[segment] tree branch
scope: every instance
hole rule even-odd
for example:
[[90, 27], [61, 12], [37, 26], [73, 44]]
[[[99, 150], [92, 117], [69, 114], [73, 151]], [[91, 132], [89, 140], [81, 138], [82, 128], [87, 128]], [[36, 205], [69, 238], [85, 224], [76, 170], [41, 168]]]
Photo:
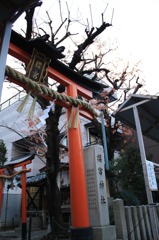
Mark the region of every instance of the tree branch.
[[74, 54], [70, 63], [69, 62], [69, 66], [71, 69], [75, 69], [75, 66], [81, 61], [81, 57], [82, 53], [87, 47], [93, 43], [95, 38], [103, 32], [106, 28], [111, 26], [111, 24], [107, 23], [104, 22], [98, 29], [97, 27], [94, 33], [94, 29], [93, 27], [89, 33], [87, 31], [87, 36], [88, 36], [86, 40], [82, 43], [77, 46], [78, 48], [74, 53]]

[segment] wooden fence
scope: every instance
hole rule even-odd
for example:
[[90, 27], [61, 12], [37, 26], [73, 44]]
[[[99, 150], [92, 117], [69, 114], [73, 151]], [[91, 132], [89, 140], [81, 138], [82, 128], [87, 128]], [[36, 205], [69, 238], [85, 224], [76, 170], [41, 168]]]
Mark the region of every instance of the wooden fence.
[[[119, 199], [117, 199], [113, 201], [113, 207], [114, 217], [116, 229], [117, 239], [128, 240], [154, 240], [153, 235], [152, 227], [155, 228], [153, 227], [155, 226], [151, 226], [150, 215], [150, 211], [153, 209], [155, 213], [155, 220], [157, 232], [159, 229], [159, 206], [155, 205], [132, 206], [124, 206], [123, 200]], [[159, 240], [159, 237], [155, 238]]]

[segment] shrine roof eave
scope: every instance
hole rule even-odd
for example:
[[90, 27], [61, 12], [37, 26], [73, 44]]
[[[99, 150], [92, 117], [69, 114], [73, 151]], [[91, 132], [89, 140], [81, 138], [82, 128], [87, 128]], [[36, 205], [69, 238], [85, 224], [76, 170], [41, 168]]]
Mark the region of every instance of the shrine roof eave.
[[134, 108], [136, 107], [138, 111], [141, 127], [142, 134], [153, 140], [157, 142], [159, 142], [159, 113], [158, 109], [159, 103], [159, 96], [153, 95], [132, 94], [127, 98], [113, 114], [112, 116], [124, 123], [130, 127], [136, 130], [136, 124], [133, 109]]
[[[103, 89], [109, 87], [106, 85], [104, 85], [94, 81], [90, 80], [90, 79], [83, 76], [72, 70], [67, 66], [58, 60], [56, 59], [60, 59], [64, 57], [64, 55], [56, 50], [56, 48], [52, 48], [50, 49], [53, 57], [51, 61], [50, 66], [51, 67], [68, 78], [82, 87], [90, 91], [94, 94], [99, 94]], [[37, 42], [27, 41], [25, 38], [14, 31], [12, 31], [11, 38], [11, 43], [19, 47], [26, 52], [30, 54], [32, 54], [33, 49], [36, 46], [37, 50], [39, 51], [43, 51], [43, 49], [47, 49], [47, 52], [50, 52], [47, 43], [38, 44], [38, 45], [33, 45]]]
[[83, 76], [76, 72], [70, 69], [70, 68], [59, 61], [52, 61], [50, 65], [51, 66], [55, 69], [69, 78], [74, 82], [90, 91], [95, 95], [96, 95], [100, 94], [103, 89], [107, 87], [106, 84], [103, 88], [103, 84], [101, 84]]
[[51, 47], [45, 43], [42, 42], [37, 40], [38, 41], [32, 41], [26, 40], [26, 38], [19, 34], [13, 30], [12, 29], [11, 36], [11, 43], [12, 43], [23, 50], [31, 55], [33, 51], [33, 50], [36, 46], [36, 49], [44, 54], [44, 48], [47, 56], [50, 57], [52, 56], [53, 60], [60, 59], [64, 57], [64, 55], [58, 51], [55, 47]]
[[31, 4], [35, 4], [40, 0], [12, 0], [8, 1], [4, 0], [1, 0], [0, 3], [0, 24], [4, 24], [9, 21], [13, 23], [14, 22], [15, 22], [20, 15], [27, 9], [28, 9]]
[[27, 154], [29, 155], [22, 156], [18, 158], [12, 159], [11, 160], [11, 161], [6, 163], [4, 166], [4, 167], [9, 166], [16, 165], [20, 163], [26, 162], [26, 161], [34, 159], [35, 155], [36, 154]]

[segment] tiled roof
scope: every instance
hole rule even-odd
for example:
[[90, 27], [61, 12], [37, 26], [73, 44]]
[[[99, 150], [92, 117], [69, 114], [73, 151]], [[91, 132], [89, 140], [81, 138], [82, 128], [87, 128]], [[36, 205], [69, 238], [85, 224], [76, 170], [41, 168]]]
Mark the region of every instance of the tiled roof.
[[[38, 186], [46, 182], [47, 177], [47, 173], [45, 172], [43, 172], [39, 174], [34, 176], [29, 177], [28, 176], [26, 180], [27, 186]], [[18, 182], [17, 186], [18, 185], [20, 188], [21, 186], [21, 180], [20, 182], [21, 177], [20, 175], [16, 177], [16, 179]]]
[[4, 165], [4, 167], [17, 164], [18, 163], [24, 162], [24, 161], [28, 160], [32, 160], [35, 156], [35, 154], [29, 154], [25, 155], [15, 158], [12, 159]]
[[34, 176], [30, 177], [27, 178], [27, 186], [32, 185], [37, 185], [41, 184], [45, 182], [47, 178], [47, 173], [45, 172], [43, 172], [39, 174]]

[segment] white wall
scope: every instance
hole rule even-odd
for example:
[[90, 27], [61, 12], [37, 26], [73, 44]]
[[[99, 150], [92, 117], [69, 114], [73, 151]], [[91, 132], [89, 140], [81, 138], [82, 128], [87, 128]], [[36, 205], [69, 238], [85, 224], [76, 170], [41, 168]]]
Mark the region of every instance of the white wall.
[[[18, 101], [14, 103], [10, 106], [6, 108], [0, 112], [0, 139], [2, 139], [6, 145], [7, 149], [7, 155], [8, 161], [10, 161], [12, 157], [12, 143], [22, 138], [22, 137], [26, 137], [27, 124], [26, 122], [27, 116], [32, 99], [30, 98], [27, 103], [24, 109], [21, 113], [17, 112], [17, 109], [21, 101]], [[40, 109], [38, 105], [37, 104], [35, 111], [36, 112], [40, 111]]]

